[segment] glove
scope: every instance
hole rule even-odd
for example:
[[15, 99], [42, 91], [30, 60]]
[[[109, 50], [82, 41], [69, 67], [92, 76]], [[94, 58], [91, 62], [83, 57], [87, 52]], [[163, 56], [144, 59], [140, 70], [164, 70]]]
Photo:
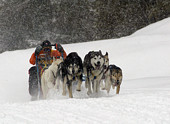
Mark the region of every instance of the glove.
[[36, 47], [35, 52], [35, 56], [39, 55], [40, 51], [42, 50], [42, 46], [40, 45]]
[[[62, 51], [63, 53], [63, 48], [60, 44], [56, 44], [55, 47], [61, 54]], [[56, 48], [56, 47], [57, 47], [58, 48]]]

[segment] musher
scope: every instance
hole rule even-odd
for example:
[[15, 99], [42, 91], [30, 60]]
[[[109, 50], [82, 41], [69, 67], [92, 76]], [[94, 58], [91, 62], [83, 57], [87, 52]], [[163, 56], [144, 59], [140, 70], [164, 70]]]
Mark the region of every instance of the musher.
[[[51, 65], [53, 61], [53, 57], [58, 58], [61, 56], [65, 59], [67, 55], [66, 54], [66, 53], [61, 45], [56, 43], [57, 44], [52, 45], [49, 40], [44, 40], [41, 45], [37, 46], [34, 53], [32, 55], [29, 61], [33, 65], [29, 70], [29, 93], [31, 96], [31, 100], [37, 100], [38, 94], [39, 92], [40, 97], [39, 95], [40, 99], [42, 95], [41, 88], [38, 88], [38, 83], [40, 83], [39, 87], [40, 85], [41, 87], [41, 82], [40, 84], [41, 79], [41, 75], [46, 68]], [[55, 46], [56, 50], [54, 50], [53, 51], [52, 46]]]

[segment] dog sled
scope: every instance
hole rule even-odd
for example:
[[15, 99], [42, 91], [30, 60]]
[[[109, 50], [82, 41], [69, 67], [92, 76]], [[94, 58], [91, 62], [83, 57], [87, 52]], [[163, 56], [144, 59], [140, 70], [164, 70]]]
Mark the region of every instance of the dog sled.
[[56, 53], [52, 52], [54, 53], [47, 54], [41, 53], [40, 52], [42, 48], [38, 46], [35, 51], [36, 52], [41, 54], [35, 54], [35, 66], [32, 66], [29, 70], [29, 92], [32, 97], [31, 96], [31, 100], [35, 100], [40, 99], [42, 95], [41, 86], [41, 77], [44, 71], [51, 65], [53, 61], [53, 57], [51, 57], [51, 55], [56, 57], [54, 58], [58, 58], [62, 57], [64, 59], [66, 56], [66, 54], [64, 50], [60, 44], [54, 44], [49, 46], [51, 46], [52, 47], [53, 45], [58, 52]]

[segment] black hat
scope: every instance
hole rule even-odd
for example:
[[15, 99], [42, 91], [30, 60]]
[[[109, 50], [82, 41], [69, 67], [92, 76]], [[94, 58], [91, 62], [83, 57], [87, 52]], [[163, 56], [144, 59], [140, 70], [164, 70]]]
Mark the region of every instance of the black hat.
[[42, 42], [44, 43], [41, 44], [42, 47], [51, 47], [51, 45], [50, 41], [46, 40]]

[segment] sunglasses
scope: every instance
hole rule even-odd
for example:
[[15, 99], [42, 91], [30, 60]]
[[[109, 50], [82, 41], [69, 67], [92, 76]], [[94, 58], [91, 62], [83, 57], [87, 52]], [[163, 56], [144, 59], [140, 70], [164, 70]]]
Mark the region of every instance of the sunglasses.
[[48, 52], [52, 51], [51, 50], [51, 48], [44, 48], [43, 51]]

